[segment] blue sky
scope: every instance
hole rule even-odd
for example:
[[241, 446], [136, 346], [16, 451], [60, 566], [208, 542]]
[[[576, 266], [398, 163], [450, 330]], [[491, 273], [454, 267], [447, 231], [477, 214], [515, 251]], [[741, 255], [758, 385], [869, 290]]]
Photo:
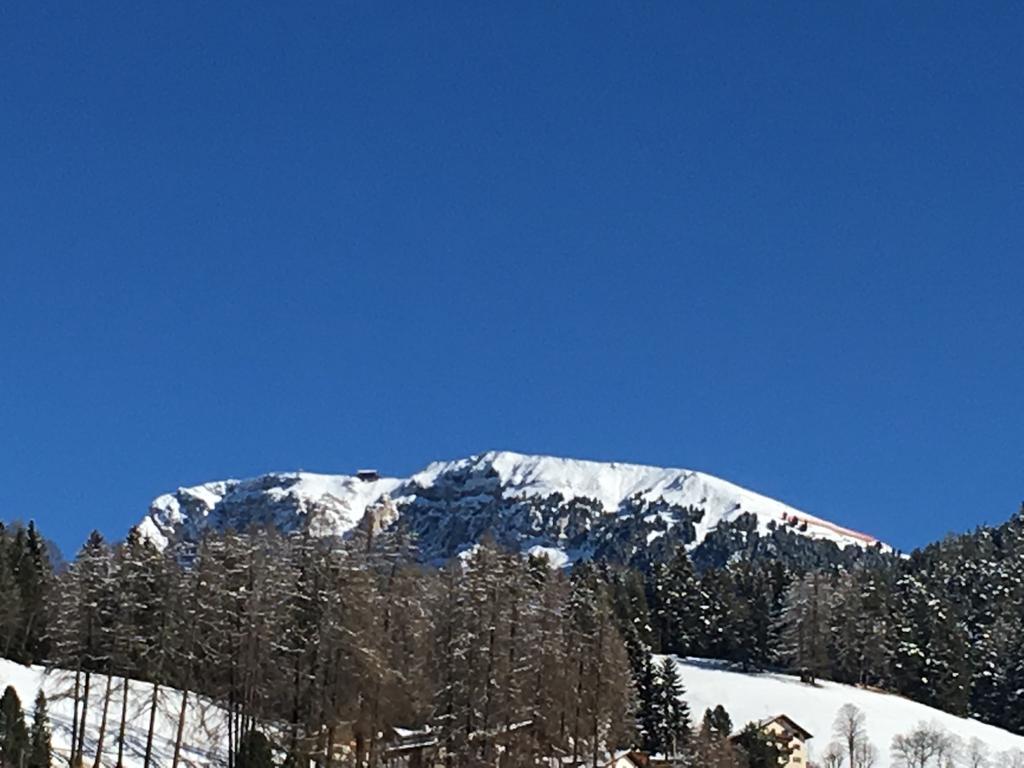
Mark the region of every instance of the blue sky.
[[34, 518], [68, 552], [94, 527], [119, 538], [159, 492], [211, 479], [298, 468], [341, 473], [366, 465], [403, 475], [433, 460], [498, 448], [703, 469], [908, 548], [946, 533], [1008, 518], [1024, 498], [1024, 48], [1024, 9], [1018, 4], [513, 3], [56, 3], [34, 0], [0, 7], [0, 517]]

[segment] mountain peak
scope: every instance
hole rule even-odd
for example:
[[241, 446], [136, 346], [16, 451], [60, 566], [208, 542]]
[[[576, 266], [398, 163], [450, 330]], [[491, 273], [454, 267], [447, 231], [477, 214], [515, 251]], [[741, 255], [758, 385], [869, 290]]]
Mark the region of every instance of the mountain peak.
[[647, 548], [670, 550], [682, 544], [692, 551], [710, 541], [723, 550], [757, 549], [763, 541], [783, 538], [828, 543], [838, 550], [874, 548], [877, 540], [711, 475], [687, 469], [525, 454], [508, 451], [490, 451], [459, 459], [435, 462], [407, 478], [380, 477], [374, 473], [335, 475], [300, 472], [272, 473], [249, 479], [216, 481], [178, 490], [155, 499], [140, 529], [160, 546], [197, 539], [204, 531], [273, 526], [286, 533], [304, 529], [320, 536], [344, 536], [358, 525], [370, 506], [388, 500], [417, 536], [420, 546], [430, 558], [446, 558], [474, 545], [487, 532], [505, 544], [525, 550], [538, 547], [563, 553], [568, 561], [609, 554], [609, 541], [630, 541], [615, 551], [615, 558], [643, 557]]

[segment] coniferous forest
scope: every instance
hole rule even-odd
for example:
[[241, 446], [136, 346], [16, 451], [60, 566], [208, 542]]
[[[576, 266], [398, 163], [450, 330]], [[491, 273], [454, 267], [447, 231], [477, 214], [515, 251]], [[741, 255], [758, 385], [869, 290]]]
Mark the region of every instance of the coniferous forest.
[[[163, 687], [209, 701], [229, 711], [226, 739], [234, 768], [250, 764], [266, 738], [294, 765], [330, 764], [343, 745], [351, 745], [352, 765], [379, 765], [389, 727], [429, 728], [451, 765], [535, 764], [540, 756], [561, 755], [577, 764], [597, 764], [607, 749], [638, 747], [653, 753], [684, 755], [738, 750], [752, 766], [764, 748], [755, 734], [729, 742], [728, 713], [688, 713], [676, 667], [658, 660], [658, 653], [723, 659], [745, 669], [767, 668], [892, 691], [930, 705], [1024, 734], [1024, 511], [1004, 525], [946, 539], [904, 557], [803, 571], [774, 560], [743, 561], [698, 572], [682, 547], [669, 560], [641, 570], [585, 561], [569, 571], [553, 570], [545, 559], [509, 554], [488, 543], [438, 569], [417, 563], [413, 541], [400, 530], [386, 534], [359, 533], [343, 542], [260, 531], [209, 535], [190, 553], [160, 551], [134, 531], [114, 545], [95, 532], [67, 565], [54, 566], [47, 543], [33, 524], [10, 526], [0, 535], [0, 640], [5, 658], [67, 670], [74, 675], [75, 735], [89, 713], [115, 709], [114, 682], [153, 682], [153, 708]], [[93, 762], [80, 737], [72, 742], [71, 764]], [[123, 748], [124, 733], [112, 732], [108, 749]]]

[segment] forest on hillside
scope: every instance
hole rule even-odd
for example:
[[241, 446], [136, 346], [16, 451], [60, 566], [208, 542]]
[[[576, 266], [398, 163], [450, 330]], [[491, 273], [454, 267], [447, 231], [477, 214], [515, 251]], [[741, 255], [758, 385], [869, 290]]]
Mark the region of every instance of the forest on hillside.
[[[576, 764], [596, 764], [607, 749], [621, 747], [688, 756], [735, 751], [714, 713], [689, 713], [680, 701], [681, 686], [670, 665], [654, 660], [661, 653], [724, 659], [744, 668], [772, 668], [894, 691], [932, 706], [1024, 733], [1024, 514], [1003, 525], [947, 539], [900, 559], [802, 571], [768, 559], [697, 571], [682, 547], [670, 561], [642, 571], [587, 561], [564, 573], [545, 560], [508, 553], [487, 542], [438, 570], [416, 562], [414, 541], [399, 529], [386, 535], [357, 534], [343, 543], [265, 531], [209, 535], [185, 558], [158, 550], [136, 532], [113, 546], [95, 532], [68, 565], [55, 569], [36, 526], [10, 526], [0, 537], [0, 646], [5, 657], [74, 672], [75, 734], [90, 712], [115, 708], [114, 680], [153, 682], [153, 708], [162, 686], [214, 700], [228, 711], [228, 753], [242, 755], [252, 735], [271, 723], [275, 743], [295, 766], [318, 756], [326, 764], [350, 745], [353, 765], [379, 766], [388, 727], [430, 728], [451, 765], [533, 764], [541, 757], [559, 755]], [[754, 766], [765, 745], [752, 733], [734, 760]], [[79, 737], [72, 745], [72, 762], [94, 761]]]

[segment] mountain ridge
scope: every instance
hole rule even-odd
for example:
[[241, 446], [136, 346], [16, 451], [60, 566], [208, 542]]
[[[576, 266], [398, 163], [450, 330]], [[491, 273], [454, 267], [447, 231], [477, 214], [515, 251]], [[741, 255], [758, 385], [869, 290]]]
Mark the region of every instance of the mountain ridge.
[[160, 547], [196, 540], [206, 531], [241, 530], [263, 526], [289, 533], [306, 529], [314, 536], [343, 537], [372, 517], [379, 528], [403, 519], [416, 535], [427, 560], [452, 557], [474, 545], [488, 532], [504, 544], [525, 551], [543, 551], [562, 564], [597, 556], [628, 562], [654, 549], [654, 559], [664, 559], [658, 551], [682, 545], [694, 553], [710, 540], [735, 551], [773, 539], [801, 544], [783, 533], [843, 551], [850, 549], [892, 551], [875, 538], [811, 514], [718, 477], [694, 470], [618, 462], [603, 462], [501, 451], [491, 451], [448, 461], [436, 461], [406, 478], [381, 477], [374, 473], [336, 475], [302, 472], [269, 473], [246, 479], [219, 480], [188, 487], [156, 497], [139, 527], [141, 532]]

